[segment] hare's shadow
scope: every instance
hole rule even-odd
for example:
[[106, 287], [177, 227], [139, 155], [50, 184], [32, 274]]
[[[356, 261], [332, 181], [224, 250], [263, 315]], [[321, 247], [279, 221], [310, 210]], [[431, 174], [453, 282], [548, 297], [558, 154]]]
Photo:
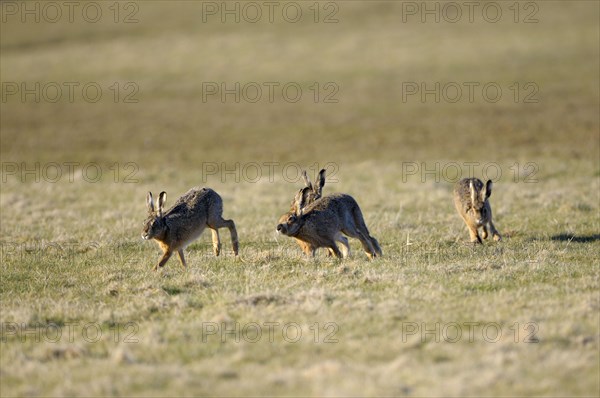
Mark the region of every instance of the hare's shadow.
[[551, 237], [551, 240], [556, 241], [562, 241], [580, 243], [588, 243], [598, 241], [600, 240], [600, 234], [584, 235], [577, 235], [565, 233], [560, 233], [562, 234], [555, 235]]

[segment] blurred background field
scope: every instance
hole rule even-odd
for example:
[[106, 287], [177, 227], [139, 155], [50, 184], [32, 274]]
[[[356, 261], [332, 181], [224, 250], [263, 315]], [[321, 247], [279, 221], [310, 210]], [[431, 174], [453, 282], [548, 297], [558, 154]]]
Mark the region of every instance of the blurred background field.
[[[22, 12], [38, 2], [3, 2], [0, 40], [2, 189], [0, 193], [2, 260], [0, 292], [2, 332], [1, 395], [343, 395], [594, 395], [599, 393], [599, 309], [598, 282], [600, 166], [600, 59], [599, 4], [591, 1], [478, 2], [471, 23], [461, 2], [463, 15], [455, 24], [444, 20], [449, 2], [427, 2], [443, 14], [421, 20], [423, 2], [355, 1], [279, 3], [271, 24], [261, 1], [262, 18], [257, 23], [221, 19], [222, 7], [248, 7], [246, 2], [157, 1], [139, 2], [78, 2], [71, 23], [61, 2], [63, 17], [52, 23], [53, 9], [40, 9], [40, 22]], [[385, 257], [369, 263], [354, 240], [352, 257], [341, 262], [320, 255], [306, 260], [292, 240], [274, 235], [275, 224], [301, 185], [296, 171], [306, 167], [312, 177], [326, 164], [330, 173], [325, 193], [346, 192], [357, 198], [371, 232], [381, 242]], [[223, 257], [212, 257], [208, 232], [187, 249], [190, 269], [184, 273], [174, 258], [159, 275], [149, 272], [159, 256], [157, 245], [139, 239], [147, 191], [168, 191], [168, 205], [193, 185], [213, 186], [224, 198], [225, 216], [236, 221], [241, 243], [241, 259], [233, 259], [227, 230], [222, 230]], [[497, 179], [491, 201], [496, 226], [506, 239], [473, 249], [466, 244], [468, 234], [451, 203], [453, 164], [466, 176], [471, 161], [475, 177]], [[201, 339], [206, 322], [228, 325], [271, 322], [299, 324], [311, 339], [315, 322], [320, 324], [320, 343], [262, 339], [255, 343]], [[471, 322], [498, 323], [505, 334], [496, 342], [460, 340], [455, 344], [405, 333], [406, 324], [431, 325]], [[75, 341], [39, 342], [10, 333], [6, 325], [65, 327], [74, 322], [99, 324], [105, 336], [91, 344], [77, 335]], [[207, 87], [236, 86], [256, 83], [264, 89], [257, 103], [206, 92]], [[406, 88], [427, 84], [427, 88], [462, 86], [464, 96], [454, 104], [443, 95], [407, 95]], [[109, 338], [110, 331], [131, 321], [137, 326], [135, 344]], [[289, 83], [302, 89], [301, 99], [294, 103], [283, 98], [280, 88]], [[496, 103], [483, 98], [481, 88], [490, 82], [503, 90]], [[302, 19], [289, 23], [280, 11], [286, 3], [302, 10]], [[503, 16], [494, 24], [484, 18], [481, 10], [490, 4], [500, 8]], [[325, 323], [337, 325], [337, 343], [322, 343]], [[91, 4], [102, 11], [97, 23], [88, 22], [80, 11]], [[536, 324], [539, 343], [523, 343], [526, 323]], [[103, 90], [97, 102], [87, 100], [80, 89], [88, 84]], [[269, 102], [264, 83], [276, 83], [274, 100]], [[40, 100], [20, 90], [40, 86]], [[62, 87], [62, 99], [51, 102], [55, 85]], [[474, 85], [474, 100], [469, 102], [465, 83]], [[515, 343], [513, 324], [518, 323], [521, 333]], [[66, 84], [74, 86], [72, 102]]]

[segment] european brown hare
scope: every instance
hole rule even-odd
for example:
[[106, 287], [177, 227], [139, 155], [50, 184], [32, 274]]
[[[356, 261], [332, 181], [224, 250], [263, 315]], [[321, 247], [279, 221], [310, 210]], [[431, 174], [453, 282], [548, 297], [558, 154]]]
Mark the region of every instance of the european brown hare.
[[[469, 229], [470, 239], [472, 243], [482, 243], [482, 238], [487, 240], [488, 234], [488, 228], [495, 242], [500, 241], [501, 237], [494, 225], [492, 221], [492, 211], [488, 199], [492, 192], [493, 181], [488, 180], [484, 187], [483, 181], [476, 178], [465, 178], [457, 182], [454, 189], [454, 201], [455, 207]], [[480, 238], [478, 230], [481, 226], [484, 229]]]
[[[302, 174], [303, 180], [305, 184], [305, 188], [308, 188], [305, 195], [303, 203], [306, 207], [322, 196], [322, 189], [325, 183], [325, 179], [326, 169], [321, 169], [319, 173], [316, 181], [314, 185], [311, 183], [306, 171], [303, 169]], [[291, 203], [290, 210], [286, 215], [291, 215], [296, 214], [297, 210], [297, 202], [295, 196]], [[310, 249], [305, 242], [301, 240], [296, 238], [296, 241], [303, 251], [306, 252], [310, 250]]]
[[213, 190], [209, 188], [192, 188], [177, 200], [169, 210], [165, 212], [163, 208], [166, 200], [166, 192], [160, 192], [157, 205], [153, 200], [152, 192], [148, 192], [147, 199], [147, 205], [149, 213], [142, 231], [142, 238], [146, 240], [155, 239], [163, 252], [163, 256], [153, 270], [163, 267], [174, 252], [178, 253], [182, 266], [186, 267], [184, 252], [185, 247], [200, 236], [206, 227], [211, 228], [214, 253], [217, 257], [220, 253], [221, 246], [218, 229], [225, 227], [229, 229], [234, 253], [237, 257], [239, 247], [236, 227], [233, 220], [226, 220], [222, 218], [223, 208], [222, 198]]
[[[309, 196], [310, 187], [305, 187], [298, 192], [295, 198], [296, 204], [296, 212], [288, 212], [281, 217], [276, 228], [277, 232], [295, 238], [304, 243], [300, 246], [307, 255], [314, 255], [317, 248], [325, 247], [338, 258], [347, 257], [350, 253], [350, 247], [347, 239], [343, 234], [360, 240], [364, 250], [370, 259], [382, 255], [382, 251], [376, 239], [370, 236], [361, 211], [357, 203], [351, 196], [343, 194], [335, 194], [319, 198], [310, 204], [306, 205], [306, 201]], [[343, 255], [335, 242], [341, 242], [343, 246]]]

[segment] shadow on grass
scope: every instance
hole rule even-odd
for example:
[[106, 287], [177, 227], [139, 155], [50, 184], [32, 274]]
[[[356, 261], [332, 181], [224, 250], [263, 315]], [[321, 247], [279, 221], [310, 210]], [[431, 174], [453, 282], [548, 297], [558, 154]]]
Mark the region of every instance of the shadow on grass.
[[551, 237], [551, 240], [556, 241], [563, 241], [581, 243], [587, 243], [594, 242], [600, 240], [600, 234], [586, 235], [581, 236], [570, 234], [564, 233], [560, 233], [562, 234], [555, 235]]

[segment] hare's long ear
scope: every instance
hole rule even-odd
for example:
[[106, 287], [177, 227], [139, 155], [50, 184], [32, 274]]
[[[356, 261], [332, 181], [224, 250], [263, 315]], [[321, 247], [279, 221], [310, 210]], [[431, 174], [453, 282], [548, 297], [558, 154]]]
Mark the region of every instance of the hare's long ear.
[[147, 205], [149, 212], [153, 213], [154, 211], [154, 206], [153, 197], [151, 192], [148, 192], [147, 197]]
[[302, 216], [304, 206], [306, 206], [306, 200], [308, 195], [311, 190], [311, 188], [307, 187], [304, 188], [299, 190], [295, 197], [296, 205], [296, 215], [298, 216]]
[[302, 173], [302, 177], [304, 181], [305, 185], [305, 187], [311, 188], [312, 190], [312, 185], [305, 169], [304, 171], [303, 169]]
[[482, 197], [482, 201], [484, 201], [491, 196], [493, 184], [492, 180], [488, 180], [481, 195]]
[[304, 200], [303, 197], [303, 189], [300, 189], [295, 196], [294, 199], [295, 212], [297, 216], [301, 216], [302, 214], [302, 205]]
[[475, 180], [471, 179], [469, 183], [470, 192], [471, 196], [471, 202], [472, 206], [474, 206], [476, 202], [477, 198], [477, 193], [476, 193], [473, 181]]
[[158, 205], [158, 212], [161, 217], [163, 213], [163, 211], [164, 205], [166, 201], [167, 195], [165, 191], [163, 191], [159, 194]]
[[322, 194], [322, 189], [325, 184], [325, 179], [326, 171], [327, 170], [323, 169], [319, 172], [316, 182], [315, 191], [319, 198]]

